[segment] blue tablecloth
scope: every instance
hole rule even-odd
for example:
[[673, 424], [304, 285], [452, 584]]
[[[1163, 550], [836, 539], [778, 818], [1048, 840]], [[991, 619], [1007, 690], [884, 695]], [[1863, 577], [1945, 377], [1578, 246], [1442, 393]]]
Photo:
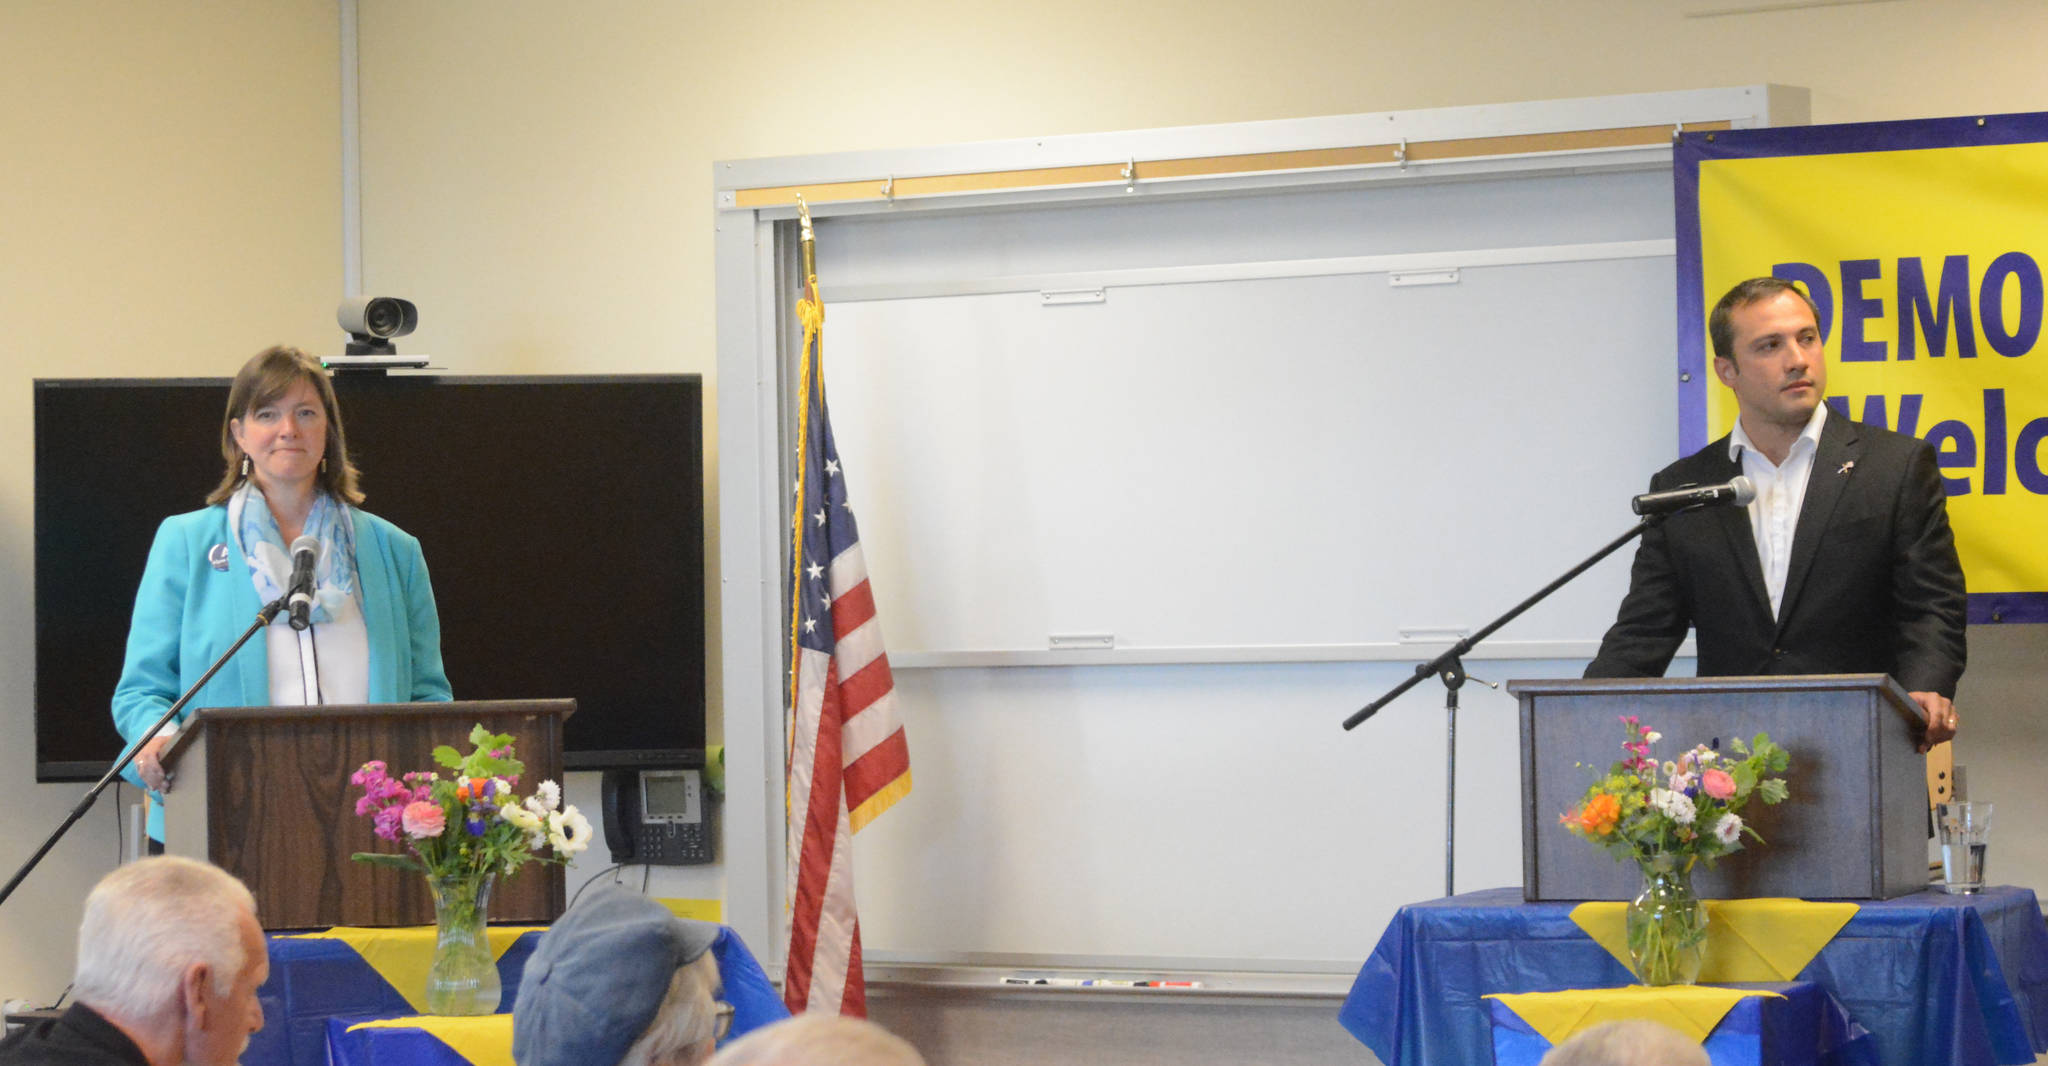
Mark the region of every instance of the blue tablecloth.
[[[1869, 1066], [1877, 1061], [1871, 1036], [1849, 1021], [1845, 1010], [1819, 986], [1809, 982], [1729, 985], [1772, 991], [1780, 996], [1744, 998], [1734, 1006], [1702, 1044], [1714, 1066]], [[1536, 1066], [1553, 1045], [1499, 1000], [1486, 1000], [1490, 1015], [1494, 1066]]]
[[[257, 992], [265, 1017], [265, 1029], [253, 1035], [241, 1061], [246, 1066], [326, 1066], [327, 1018], [342, 1016], [360, 1019], [403, 1016], [416, 1013], [408, 1001], [346, 943], [337, 939], [278, 936], [267, 938], [271, 970], [267, 982]], [[499, 1010], [510, 1011], [525, 965], [539, 941], [540, 931], [524, 933], [500, 959], [498, 967], [504, 991]]]
[[[409, 1016], [416, 1013], [409, 1003], [347, 945], [339, 940], [269, 937], [271, 974], [258, 993], [265, 1013], [265, 1029], [254, 1035], [241, 1060], [243, 1066], [326, 1066], [329, 1060], [329, 1021], [339, 1021], [338, 1033], [356, 1022]], [[724, 927], [711, 949], [720, 964], [725, 1000], [735, 1007], [731, 1036], [789, 1016], [778, 993], [746, 945], [732, 929]], [[375, 1062], [461, 1062], [441, 1042], [416, 1030], [385, 1029], [361, 1045]], [[526, 963], [542, 933], [523, 934], [498, 962], [504, 989], [499, 1011], [510, 1012]]]
[[[2002, 886], [1968, 898], [1929, 893], [1868, 903], [1796, 978], [1822, 986], [1872, 1035], [1880, 1061], [1888, 1066], [1984, 1066], [2033, 1063], [2036, 1051], [2048, 1051], [2048, 930], [2032, 890]], [[1570, 921], [1570, 903], [1524, 903], [1519, 888], [1468, 893], [1402, 908], [1361, 970], [1340, 1013], [1340, 1022], [1389, 1066], [1488, 1062], [1492, 1053], [1485, 994], [1622, 986], [1633, 981], [1629, 971]]]

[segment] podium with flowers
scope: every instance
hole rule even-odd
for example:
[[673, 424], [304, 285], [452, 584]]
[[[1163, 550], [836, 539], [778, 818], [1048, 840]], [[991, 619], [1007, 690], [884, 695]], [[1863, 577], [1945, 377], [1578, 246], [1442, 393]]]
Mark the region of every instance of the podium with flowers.
[[1766, 843], [1729, 856], [1696, 877], [1700, 895], [1712, 898], [1890, 899], [1922, 891], [1928, 882], [1926, 767], [1915, 746], [1924, 723], [1917, 704], [1889, 677], [1875, 674], [1510, 682], [1520, 704], [1523, 769], [1524, 896], [1528, 900], [1629, 900], [1643, 887], [1636, 870], [1561, 830], [1556, 819], [1578, 802], [1614, 745], [1618, 719], [1635, 715], [1675, 739], [1727, 749], [1762, 732], [1789, 751], [1797, 779], [1793, 801], [1766, 808], [1753, 804], [1751, 825]]
[[[258, 917], [265, 930], [358, 926], [431, 925], [436, 913], [425, 880], [351, 861], [352, 853], [398, 850], [374, 835], [372, 821], [356, 813], [357, 793], [350, 776], [373, 759], [401, 768], [431, 768], [435, 746], [462, 746], [476, 724], [513, 738], [529, 783], [560, 779], [563, 721], [575, 712], [575, 700], [555, 699], [303, 707], [216, 708], [199, 711], [165, 750], [164, 765], [176, 777], [165, 807], [165, 851], [211, 861], [239, 877], [256, 896]], [[560, 865], [535, 863], [499, 885], [490, 908], [491, 920], [545, 923], [559, 916], [565, 905], [564, 874]]]
[[[1927, 889], [1927, 785], [1917, 753], [1919, 709], [1896, 683], [1879, 675], [1516, 682], [1523, 727], [1525, 884], [1404, 905], [1360, 970], [1338, 1020], [1389, 1066], [1479, 1062], [1534, 1066], [1553, 1046], [1603, 1019], [1651, 1018], [1689, 1035], [1721, 1066], [1987, 1066], [2031, 1062], [2048, 1047], [2048, 931], [2033, 891], [2005, 885], [1958, 897]], [[1699, 873], [1693, 938], [1663, 934], [1642, 852], [1652, 833], [1663, 855], [1718, 856], [1716, 870]], [[1765, 842], [1729, 854], [1718, 829], [1745, 795], [1767, 797], [1739, 811]], [[1657, 973], [1658, 947], [1691, 949], [1691, 971]], [[1781, 772], [1790, 793], [1760, 783]]]

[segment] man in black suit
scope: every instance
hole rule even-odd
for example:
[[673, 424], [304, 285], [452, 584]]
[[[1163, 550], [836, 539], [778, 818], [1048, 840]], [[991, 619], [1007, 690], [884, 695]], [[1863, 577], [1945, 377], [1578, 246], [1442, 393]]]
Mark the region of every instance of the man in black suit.
[[1826, 373], [1814, 306], [1800, 289], [1775, 278], [1756, 278], [1739, 284], [1719, 301], [1710, 319], [1716, 377], [1735, 393], [1739, 416], [1734, 432], [1660, 471], [1650, 481], [1653, 492], [1747, 476], [1758, 486], [1757, 499], [1745, 508], [1717, 507], [1678, 514], [1645, 532], [1635, 558], [1629, 591], [1586, 677], [1661, 676], [1689, 628], [1696, 629], [1700, 676], [1887, 672], [1905, 685], [1928, 719], [1922, 749], [1953, 737], [1957, 722], [1952, 698], [1965, 664], [1966, 593], [1933, 451], [1925, 442], [1832, 414], [1822, 402]]

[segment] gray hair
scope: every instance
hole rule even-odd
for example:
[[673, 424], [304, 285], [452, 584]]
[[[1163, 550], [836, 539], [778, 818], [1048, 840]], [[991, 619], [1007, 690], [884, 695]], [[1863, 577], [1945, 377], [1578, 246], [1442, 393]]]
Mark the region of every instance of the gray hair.
[[209, 863], [163, 855], [126, 864], [100, 880], [87, 897], [79, 930], [74, 989], [79, 1002], [124, 1018], [150, 1019], [174, 1009], [180, 998], [183, 975], [194, 962], [208, 966], [215, 994], [226, 996], [246, 964], [241, 916], [255, 914], [254, 897], [238, 879]]
[[761, 1028], [728, 1045], [711, 1059], [711, 1066], [815, 1066], [828, 1063], [832, 1066], [925, 1066], [924, 1060], [910, 1043], [869, 1021], [830, 1014], [805, 1014]]
[[1648, 1020], [1626, 1020], [1606, 1023], [1584, 1031], [1553, 1049], [1541, 1061], [1540, 1066], [1709, 1066], [1709, 1057], [1699, 1042], [1668, 1026]]
[[696, 1066], [710, 1057], [717, 1034], [717, 995], [723, 983], [715, 956], [709, 951], [676, 970], [665, 996], [648, 1028], [624, 1055], [617, 1066]]

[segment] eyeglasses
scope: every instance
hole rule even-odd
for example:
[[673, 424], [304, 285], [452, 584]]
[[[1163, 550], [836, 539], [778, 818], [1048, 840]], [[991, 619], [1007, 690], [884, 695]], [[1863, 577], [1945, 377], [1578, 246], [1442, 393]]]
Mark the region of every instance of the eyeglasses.
[[715, 1005], [714, 1030], [713, 1036], [714, 1040], [722, 1040], [727, 1036], [731, 1029], [735, 1012], [733, 1004], [718, 1001]]

